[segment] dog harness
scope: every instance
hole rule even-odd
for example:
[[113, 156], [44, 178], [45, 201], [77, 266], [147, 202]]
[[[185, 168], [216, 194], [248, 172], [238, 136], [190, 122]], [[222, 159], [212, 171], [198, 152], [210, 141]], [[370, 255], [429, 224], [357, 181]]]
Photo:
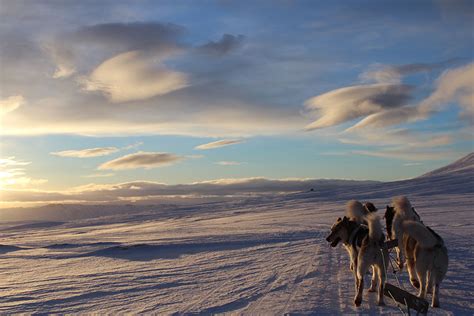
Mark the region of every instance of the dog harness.
[[368, 227], [364, 225], [360, 225], [355, 229], [354, 229], [349, 238], [348, 243], [352, 246], [356, 248], [360, 248], [362, 244], [362, 240], [368, 235]]

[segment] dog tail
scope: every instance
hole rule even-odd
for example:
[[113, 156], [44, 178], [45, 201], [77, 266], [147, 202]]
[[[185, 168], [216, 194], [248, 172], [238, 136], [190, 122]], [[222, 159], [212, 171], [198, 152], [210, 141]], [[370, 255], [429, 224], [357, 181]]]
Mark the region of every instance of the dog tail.
[[352, 200], [347, 203], [346, 208], [346, 216], [351, 219], [356, 221], [359, 223], [363, 223], [365, 220], [365, 216], [366, 214], [364, 206], [358, 201], [356, 200]]
[[381, 225], [380, 221], [379, 216], [374, 213], [369, 213], [366, 217], [368, 223], [369, 231], [369, 239], [379, 242], [383, 237], [382, 225]]
[[437, 244], [437, 240], [435, 236], [422, 224], [415, 221], [409, 220], [403, 222], [402, 226], [403, 228], [403, 232], [416, 240], [422, 248], [432, 248]]

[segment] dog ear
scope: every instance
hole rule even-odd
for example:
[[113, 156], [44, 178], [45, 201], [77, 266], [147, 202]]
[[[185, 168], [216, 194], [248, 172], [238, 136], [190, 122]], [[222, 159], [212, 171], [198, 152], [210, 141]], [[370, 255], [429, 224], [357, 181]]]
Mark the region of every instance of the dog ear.
[[342, 220], [340, 216], [337, 220], [337, 222], [340, 222]]
[[344, 222], [348, 221], [350, 219], [346, 216], [344, 216], [343, 219]]

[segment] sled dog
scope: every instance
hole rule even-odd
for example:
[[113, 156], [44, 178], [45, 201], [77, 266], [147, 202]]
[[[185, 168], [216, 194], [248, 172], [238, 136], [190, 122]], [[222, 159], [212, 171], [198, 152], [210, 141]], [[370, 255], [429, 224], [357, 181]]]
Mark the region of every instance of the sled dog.
[[[415, 289], [419, 289], [420, 285], [417, 278], [415, 269], [414, 260], [414, 252], [416, 241], [408, 235], [404, 234], [399, 243], [397, 247], [396, 246], [398, 266], [400, 267], [400, 263], [402, 259], [400, 257], [400, 249], [403, 249], [406, 259], [407, 266], [407, 270], [409, 275], [410, 282]], [[393, 238], [393, 230], [392, 232], [393, 221], [395, 214], [395, 207], [386, 205], [386, 211], [384, 216], [386, 223], [386, 227], [388, 239], [392, 240], [397, 238]], [[412, 210], [416, 219], [421, 222], [420, 217], [413, 207]], [[403, 267], [403, 261], [402, 264]]]
[[397, 239], [400, 245], [396, 247], [397, 257], [397, 262], [400, 269], [403, 269], [404, 263], [404, 247], [400, 246], [403, 244], [402, 236], [403, 238], [402, 229], [402, 223], [407, 220], [420, 221], [420, 217], [415, 211], [408, 199], [404, 196], [399, 196], [392, 199], [392, 208], [388, 206], [386, 211], [385, 216], [387, 227], [387, 233], [390, 239]]
[[366, 217], [368, 226], [361, 224], [357, 221], [346, 216], [342, 218], [338, 218], [332, 227], [331, 232], [326, 239], [332, 247], [336, 247], [339, 242], [343, 242], [350, 255], [354, 257], [352, 262], [355, 281], [355, 286], [356, 294], [354, 300], [355, 306], [360, 306], [362, 299], [362, 295], [364, 284], [364, 276], [371, 265], [373, 272], [370, 289], [368, 290], [375, 293], [378, 280], [378, 297], [377, 301], [378, 305], [384, 305], [383, 297], [383, 293], [385, 281], [385, 272], [389, 261], [388, 250], [383, 248], [384, 238], [378, 216], [371, 214]]
[[[367, 221], [366, 217], [369, 213], [378, 211], [377, 210], [372, 202], [368, 202], [363, 205], [357, 200], [350, 200], [346, 205], [346, 216], [350, 219], [360, 224], [367, 225]], [[350, 257], [350, 270], [354, 272], [354, 261], [357, 260], [357, 254], [355, 249], [350, 245], [346, 245], [344, 242], [344, 246], [348, 252]]]
[[427, 292], [432, 291], [432, 307], [439, 307], [439, 287], [446, 274], [448, 267], [448, 252], [443, 239], [430, 228], [417, 221], [408, 220], [402, 223], [402, 230], [405, 236], [409, 236], [409, 238], [414, 240], [413, 257], [407, 260], [407, 266], [413, 265], [419, 282], [419, 292], [418, 297], [425, 298]]

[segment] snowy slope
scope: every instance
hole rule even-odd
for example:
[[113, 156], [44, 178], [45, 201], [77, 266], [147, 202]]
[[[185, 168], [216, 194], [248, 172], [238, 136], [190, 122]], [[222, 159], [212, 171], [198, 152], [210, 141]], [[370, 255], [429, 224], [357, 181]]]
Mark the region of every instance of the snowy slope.
[[[407, 194], [424, 221], [444, 237], [449, 250], [450, 265], [447, 277], [441, 286], [441, 308], [429, 310], [433, 315], [472, 315], [474, 311], [474, 254], [472, 244], [474, 233], [473, 190], [472, 167], [460, 173], [454, 168], [411, 180], [338, 188], [321, 192], [312, 192], [188, 206], [167, 206], [160, 209], [145, 209], [71, 221], [7, 222], [0, 223], [0, 256], [2, 264], [0, 271], [0, 313], [112, 313], [205, 314], [224, 313], [249, 315], [314, 314], [402, 314], [388, 298], [386, 307], [375, 306], [375, 294], [365, 293], [361, 308], [352, 307], [354, 287], [346, 252], [340, 248], [330, 248], [325, 239], [331, 224], [342, 212], [345, 202], [352, 197], [369, 198], [382, 210], [396, 192]], [[403, 286], [415, 293], [403, 272], [401, 279]], [[396, 283], [394, 276], [390, 273], [389, 282]]]
[[472, 174], [474, 167], [474, 152], [463, 157], [449, 165], [435, 170], [427, 173], [420, 177], [430, 177], [448, 175], [461, 175], [467, 172]]

